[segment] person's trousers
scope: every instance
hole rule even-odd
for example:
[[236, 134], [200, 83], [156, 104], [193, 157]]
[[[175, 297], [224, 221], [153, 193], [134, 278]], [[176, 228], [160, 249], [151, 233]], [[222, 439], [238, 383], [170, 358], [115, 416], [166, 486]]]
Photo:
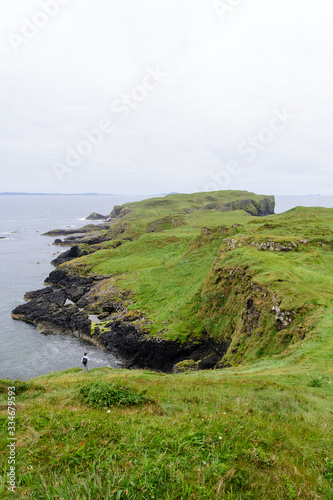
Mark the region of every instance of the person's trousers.
[[87, 363], [86, 365], [83, 365], [83, 373], [87, 372], [86, 371], [86, 369], [88, 373], [89, 371]]

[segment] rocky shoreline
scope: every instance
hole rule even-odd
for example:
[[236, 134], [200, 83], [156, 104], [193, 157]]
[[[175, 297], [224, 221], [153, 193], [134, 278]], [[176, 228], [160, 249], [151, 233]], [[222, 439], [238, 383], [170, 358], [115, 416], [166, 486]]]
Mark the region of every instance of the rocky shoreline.
[[[124, 367], [133, 369], [143, 368], [166, 372], [172, 372], [177, 364], [191, 359], [196, 365], [196, 369], [212, 369], [219, 363], [229, 347], [229, 343], [219, 343], [208, 337], [199, 341], [194, 340], [183, 343], [150, 336], [146, 327], [150, 323], [142, 314], [130, 312], [125, 303], [128, 296], [112, 289], [112, 276], [94, 276], [84, 277], [55, 268], [45, 280], [45, 288], [25, 293], [24, 299], [26, 303], [18, 306], [12, 312], [13, 319], [31, 323], [43, 334], [73, 334], [77, 337], [90, 342], [100, 348], [114, 354], [121, 360]], [[85, 254], [81, 246], [76, 243], [51, 262], [56, 266]], [[71, 234], [72, 230], [57, 230], [51, 233], [58, 235]], [[106, 287], [110, 292], [103, 302], [98, 300]], [[97, 316], [100, 323], [95, 323], [89, 318], [93, 314]], [[91, 231], [90, 227], [80, 233], [80, 238]], [[85, 253], [89, 253], [95, 249], [89, 248]]]

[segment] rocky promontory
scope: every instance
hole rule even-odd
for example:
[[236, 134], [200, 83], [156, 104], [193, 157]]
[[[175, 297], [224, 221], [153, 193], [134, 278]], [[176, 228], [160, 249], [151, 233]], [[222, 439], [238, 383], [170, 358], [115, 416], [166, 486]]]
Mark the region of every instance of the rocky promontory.
[[[226, 274], [216, 269], [221, 257], [242, 248], [263, 249], [265, 241], [269, 241], [269, 248], [288, 252], [309, 241], [297, 239], [297, 244], [286, 240], [275, 242], [270, 230], [271, 226], [264, 218], [274, 213], [274, 198], [243, 192], [226, 191], [213, 193], [196, 193], [192, 195], [172, 195], [114, 207], [108, 220], [100, 224], [90, 224], [78, 229], [58, 229], [47, 232], [47, 236], [55, 236], [55, 244], [71, 247], [51, 261], [56, 268], [46, 279], [44, 289], [25, 294], [26, 303], [15, 308], [12, 313], [12, 318], [29, 322], [45, 333], [71, 333], [112, 352], [123, 360], [126, 367], [171, 371], [181, 362], [194, 363], [196, 368], [222, 367], [244, 352], [243, 344], [260, 343], [265, 325], [278, 332], [284, 328], [289, 329], [296, 323], [296, 312], [283, 308], [279, 299], [272, 300], [273, 294], [252, 282], [251, 273], [244, 267], [241, 275], [237, 274], [239, 267], [227, 267]], [[248, 226], [256, 236], [258, 224], [270, 231], [269, 240], [241, 235]], [[282, 311], [286, 320], [282, 329], [274, 318], [277, 310]], [[235, 272], [235, 276], [245, 276], [235, 281], [232, 289], [229, 274]], [[173, 303], [177, 296], [178, 302], [167, 314], [168, 302]], [[96, 220], [104, 216], [94, 213], [89, 218]], [[213, 280], [224, 282], [225, 291]], [[193, 292], [185, 291], [189, 286], [193, 286]], [[257, 298], [255, 289], [262, 291]]]
[[[113, 353], [119, 357], [127, 368], [137, 368], [144, 367], [159, 371], [171, 372], [175, 364], [186, 359], [191, 359], [197, 362], [200, 369], [213, 368], [225, 353], [228, 347], [228, 343], [219, 343], [209, 338], [183, 343], [175, 341], [167, 341], [160, 338], [151, 338], [145, 327], [149, 322], [143, 315], [132, 315], [125, 305], [125, 297], [109, 295], [102, 305], [96, 306], [96, 295], [100, 296], [102, 288], [106, 286], [110, 289], [110, 278], [103, 276], [95, 276], [87, 278], [68, 274], [60, 270], [52, 271], [46, 281], [47, 286], [43, 289], [26, 293], [24, 297], [27, 303], [16, 307], [12, 312], [13, 319], [26, 321], [36, 326], [41, 333], [50, 334], [70, 333], [75, 335]], [[101, 324], [94, 324], [89, 317], [94, 313], [98, 313], [102, 320]]]

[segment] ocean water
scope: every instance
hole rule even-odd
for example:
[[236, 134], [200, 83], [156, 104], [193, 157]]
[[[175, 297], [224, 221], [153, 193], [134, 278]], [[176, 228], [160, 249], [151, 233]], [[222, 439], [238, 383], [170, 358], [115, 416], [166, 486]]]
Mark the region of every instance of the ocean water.
[[43, 335], [32, 325], [11, 319], [11, 311], [18, 305], [22, 303], [25, 292], [42, 288], [44, 280], [54, 268], [50, 263], [57, 253], [65, 251], [65, 248], [52, 245], [55, 238], [41, 235], [47, 231], [57, 228], [81, 227], [89, 222], [83, 219], [93, 211], [103, 214], [109, 214], [113, 206], [146, 198], [143, 196], [65, 196], [1, 195], [0, 200], [0, 361], [0, 378], [19, 379], [24, 380], [56, 370], [62, 370], [80, 365], [83, 352], [89, 352], [91, 368], [104, 366], [119, 367], [119, 363], [113, 355], [77, 338], [73, 335]]
[[[41, 236], [48, 230], [58, 228], [81, 227], [87, 223], [84, 218], [94, 211], [103, 214], [109, 214], [113, 206], [146, 198], [148, 196], [58, 196], [8, 195], [0, 197], [0, 364], [0, 378], [20, 379], [24, 380], [56, 370], [62, 370], [80, 365], [82, 354], [87, 351], [91, 360], [90, 367], [108, 366], [116, 367], [120, 364], [114, 356], [70, 335], [42, 335], [34, 326], [11, 319], [11, 311], [18, 305], [22, 303], [25, 292], [42, 288], [44, 280], [54, 268], [50, 263], [57, 253], [66, 249], [52, 245], [54, 237]], [[321, 196], [276, 196], [276, 213], [281, 213], [298, 205], [333, 207], [333, 197]]]
[[275, 208], [275, 213], [282, 213], [291, 209], [297, 206], [314, 207], [320, 206], [319, 207], [333, 208], [333, 196], [311, 195], [302, 195], [304, 196], [299, 195], [295, 196], [289, 195], [276, 195], [275, 198], [276, 203]]

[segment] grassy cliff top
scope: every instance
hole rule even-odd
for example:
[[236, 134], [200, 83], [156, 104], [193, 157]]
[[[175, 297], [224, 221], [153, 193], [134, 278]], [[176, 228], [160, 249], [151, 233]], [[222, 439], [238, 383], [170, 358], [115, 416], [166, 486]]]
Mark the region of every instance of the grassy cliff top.
[[226, 191], [206, 192], [187, 194], [172, 194], [161, 197], [151, 198], [137, 202], [132, 202], [126, 203], [121, 207], [134, 210], [136, 215], [148, 215], [155, 214], [157, 210], [166, 215], [185, 212], [189, 210], [203, 209], [208, 206], [212, 209], [214, 204], [216, 208], [220, 208], [227, 204], [244, 200], [249, 200], [259, 205], [263, 200], [268, 199], [273, 204], [272, 207], [274, 210], [274, 196], [258, 195], [254, 193], [246, 191], [224, 190]]
[[229, 190], [204, 193], [182, 194], [173, 194], [162, 197], [151, 198], [137, 202], [126, 203], [121, 206], [116, 206], [109, 216], [121, 218], [127, 215], [130, 220], [134, 219], [143, 218], [147, 219], [159, 217], [165, 217], [187, 215], [196, 211], [208, 210], [211, 212], [224, 212], [232, 210], [242, 209], [251, 215], [263, 215], [264, 212], [269, 213], [274, 213], [274, 209], [275, 203], [274, 196], [259, 195], [246, 191], [236, 191]]

